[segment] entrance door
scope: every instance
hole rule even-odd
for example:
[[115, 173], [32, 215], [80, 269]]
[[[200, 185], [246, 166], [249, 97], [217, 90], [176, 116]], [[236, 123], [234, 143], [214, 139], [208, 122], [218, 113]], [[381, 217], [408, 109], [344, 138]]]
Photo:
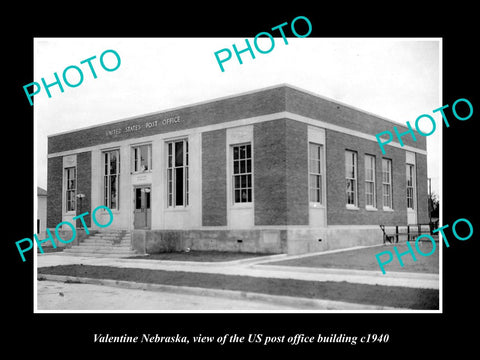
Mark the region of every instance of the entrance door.
[[151, 187], [150, 185], [146, 186], [138, 186], [134, 187], [134, 229], [150, 229], [151, 225]]

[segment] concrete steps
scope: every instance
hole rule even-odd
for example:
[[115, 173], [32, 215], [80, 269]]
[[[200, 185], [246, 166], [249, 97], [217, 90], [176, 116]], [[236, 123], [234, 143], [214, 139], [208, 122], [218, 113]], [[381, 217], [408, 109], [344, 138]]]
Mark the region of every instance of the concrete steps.
[[131, 249], [131, 232], [124, 230], [103, 230], [91, 235], [79, 244], [65, 249], [64, 253], [69, 255], [78, 256], [105, 257], [111, 257], [118, 258], [138, 255], [135, 251]]

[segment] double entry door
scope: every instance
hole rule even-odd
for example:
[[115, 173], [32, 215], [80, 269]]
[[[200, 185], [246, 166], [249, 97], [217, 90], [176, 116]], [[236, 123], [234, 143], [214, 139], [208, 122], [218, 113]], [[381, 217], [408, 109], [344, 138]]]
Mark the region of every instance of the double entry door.
[[134, 229], [151, 229], [151, 185], [142, 185], [140, 186], [134, 186]]

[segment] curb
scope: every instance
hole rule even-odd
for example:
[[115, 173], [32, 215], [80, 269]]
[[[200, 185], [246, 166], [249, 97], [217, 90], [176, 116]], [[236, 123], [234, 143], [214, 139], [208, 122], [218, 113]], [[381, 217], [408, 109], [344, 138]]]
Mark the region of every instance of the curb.
[[411, 310], [407, 308], [397, 308], [378, 305], [362, 304], [320, 299], [312, 299], [288, 296], [272, 295], [251, 292], [190, 287], [147, 283], [141, 283], [118, 280], [88, 278], [62, 275], [38, 274], [37, 281], [42, 280], [100, 285], [141, 290], [167, 292], [191, 295], [221, 297], [228, 299], [239, 300], [248, 300], [259, 301], [287, 306], [291, 306], [293, 310], [366, 310], [395, 310], [393, 311]]

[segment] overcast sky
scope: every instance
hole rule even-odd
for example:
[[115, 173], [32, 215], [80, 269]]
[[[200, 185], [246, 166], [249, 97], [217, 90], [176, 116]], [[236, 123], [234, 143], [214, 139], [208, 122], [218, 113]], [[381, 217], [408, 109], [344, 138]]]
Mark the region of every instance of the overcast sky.
[[[437, 130], [427, 138], [428, 164], [428, 176], [432, 178], [432, 190], [439, 194], [441, 154], [441, 118], [439, 114], [432, 114], [432, 110], [441, 106], [441, 39], [376, 39], [308, 38], [288, 38], [288, 45], [280, 38], [275, 38], [275, 47], [269, 54], [261, 54], [255, 51], [256, 58], [252, 59], [248, 52], [242, 54], [243, 64], [239, 64], [234, 55], [230, 61], [224, 63], [225, 72], [221, 72], [214, 55], [215, 51], [236, 45], [239, 50], [245, 47], [245, 38], [35, 38], [34, 76], [32, 80], [40, 83], [43, 76], [47, 84], [54, 82], [54, 71], [61, 78], [64, 69], [73, 64], [83, 69], [84, 81], [75, 89], [64, 85], [64, 93], [57, 86], [51, 87], [52, 98], [48, 98], [44, 89], [34, 99], [34, 111], [36, 131], [36, 184], [47, 190], [47, 136], [53, 134], [162, 110], [279, 84], [286, 83], [387, 118], [404, 125], [407, 120], [413, 125], [419, 114], [431, 114], [437, 121]], [[108, 72], [103, 70], [99, 62], [100, 55], [107, 49], [114, 49], [121, 56], [121, 65], [116, 71]], [[87, 64], [80, 65], [80, 61], [96, 56], [92, 63], [98, 77], [94, 80]], [[116, 64], [112, 54], [107, 54], [104, 60], [110, 68]], [[270, 43], [267, 37], [258, 43], [261, 49], [269, 49]], [[77, 81], [74, 70], [69, 70], [68, 79], [73, 83]], [[25, 96], [26, 106], [30, 104]], [[424, 127], [425, 132], [432, 128]]]

